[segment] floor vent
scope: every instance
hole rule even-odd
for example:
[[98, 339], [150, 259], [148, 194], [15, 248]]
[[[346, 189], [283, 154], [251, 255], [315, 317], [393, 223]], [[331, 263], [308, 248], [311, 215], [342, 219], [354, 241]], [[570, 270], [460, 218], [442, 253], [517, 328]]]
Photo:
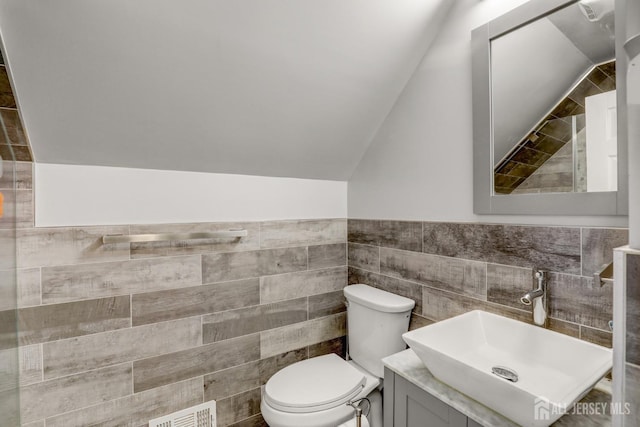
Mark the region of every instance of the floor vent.
[[178, 411], [168, 415], [154, 419], [149, 421], [149, 427], [216, 427], [216, 401], [209, 401], [209, 402]]

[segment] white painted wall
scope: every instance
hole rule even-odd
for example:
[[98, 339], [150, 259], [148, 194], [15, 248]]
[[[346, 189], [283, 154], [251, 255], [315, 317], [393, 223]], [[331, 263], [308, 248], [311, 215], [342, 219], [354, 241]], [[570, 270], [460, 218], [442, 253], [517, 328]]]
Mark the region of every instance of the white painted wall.
[[107, 167], [63, 165], [35, 163], [35, 219], [37, 227], [118, 224], [136, 224], [223, 221], [245, 221], [320, 218], [346, 218], [347, 182], [334, 181], [251, 176]]
[[349, 218], [369, 218], [467, 222], [471, 221], [559, 225], [627, 226], [627, 217], [570, 217], [477, 215], [473, 214], [473, 189], [471, 67], [470, 31], [521, 4], [526, 0], [511, 1], [495, 0], [458, 0], [442, 29], [382, 126], [349, 182]]

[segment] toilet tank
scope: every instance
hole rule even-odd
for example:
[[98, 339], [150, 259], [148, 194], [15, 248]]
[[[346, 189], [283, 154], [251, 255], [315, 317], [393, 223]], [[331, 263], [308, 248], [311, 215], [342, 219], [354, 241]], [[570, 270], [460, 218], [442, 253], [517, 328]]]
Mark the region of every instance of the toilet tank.
[[408, 330], [411, 311], [415, 304], [413, 300], [363, 284], [356, 284], [344, 287], [344, 293], [347, 303], [348, 351], [350, 358], [373, 375], [382, 378], [384, 374], [384, 369], [381, 359], [405, 349], [406, 345], [402, 339], [402, 334]]

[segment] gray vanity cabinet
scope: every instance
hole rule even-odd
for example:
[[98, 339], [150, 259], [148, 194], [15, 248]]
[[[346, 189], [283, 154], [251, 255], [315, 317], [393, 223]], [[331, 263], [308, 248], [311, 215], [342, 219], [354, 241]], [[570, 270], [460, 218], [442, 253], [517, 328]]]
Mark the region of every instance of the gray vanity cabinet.
[[390, 370], [385, 368], [384, 385], [384, 427], [482, 427], [482, 426], [440, 400]]

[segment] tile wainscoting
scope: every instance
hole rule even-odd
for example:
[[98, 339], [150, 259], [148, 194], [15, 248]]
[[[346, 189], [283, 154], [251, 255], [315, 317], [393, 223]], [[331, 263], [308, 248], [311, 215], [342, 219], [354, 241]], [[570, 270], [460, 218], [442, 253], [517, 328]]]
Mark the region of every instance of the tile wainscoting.
[[[0, 326], [18, 322], [19, 340], [21, 422], [26, 426], [145, 426], [149, 419], [213, 399], [217, 400], [218, 426], [264, 426], [260, 411], [261, 386], [280, 369], [296, 361], [331, 352], [343, 355], [346, 317], [342, 289], [347, 283], [346, 218], [290, 221], [42, 228], [24, 227], [17, 232], [19, 310], [0, 308]], [[245, 228], [249, 236], [237, 239], [121, 244], [101, 244], [101, 235], [212, 231], [231, 228]], [[15, 351], [14, 344], [0, 329], [0, 351]]]
[[[218, 426], [265, 426], [259, 410], [261, 387], [278, 370], [294, 362], [329, 352], [345, 355], [346, 316], [342, 288], [349, 283], [363, 282], [416, 300], [411, 329], [473, 309], [480, 308], [530, 322], [531, 312], [519, 303], [519, 297], [533, 286], [533, 267], [550, 270], [551, 329], [610, 347], [611, 335], [607, 323], [612, 317], [612, 285], [596, 286], [591, 277], [596, 268], [611, 260], [611, 249], [627, 242], [627, 230], [615, 229], [332, 219], [289, 221], [34, 228], [31, 202], [17, 212], [18, 311], [0, 305], [0, 326], [18, 322], [22, 421], [24, 426], [144, 426], [149, 419], [212, 399], [218, 401]], [[103, 245], [100, 237], [107, 234], [178, 233], [210, 231], [241, 227], [248, 230], [247, 238]], [[31, 163], [18, 164], [19, 190], [32, 200]], [[15, 351], [10, 331], [0, 330], [0, 351]], [[0, 276], [12, 273], [9, 265], [0, 265]]]
[[406, 296], [416, 301], [411, 329], [476, 309], [481, 309], [528, 322], [532, 321], [531, 309], [521, 304], [520, 297], [533, 288], [533, 269], [549, 270], [549, 292], [550, 328], [559, 332], [610, 347], [613, 339], [607, 323], [612, 319], [613, 286], [610, 282], [602, 286], [593, 282], [593, 274], [599, 267], [613, 260], [612, 248], [627, 244], [628, 229], [530, 226], [486, 224], [348, 219], [348, 249], [349, 283], [365, 283]]

